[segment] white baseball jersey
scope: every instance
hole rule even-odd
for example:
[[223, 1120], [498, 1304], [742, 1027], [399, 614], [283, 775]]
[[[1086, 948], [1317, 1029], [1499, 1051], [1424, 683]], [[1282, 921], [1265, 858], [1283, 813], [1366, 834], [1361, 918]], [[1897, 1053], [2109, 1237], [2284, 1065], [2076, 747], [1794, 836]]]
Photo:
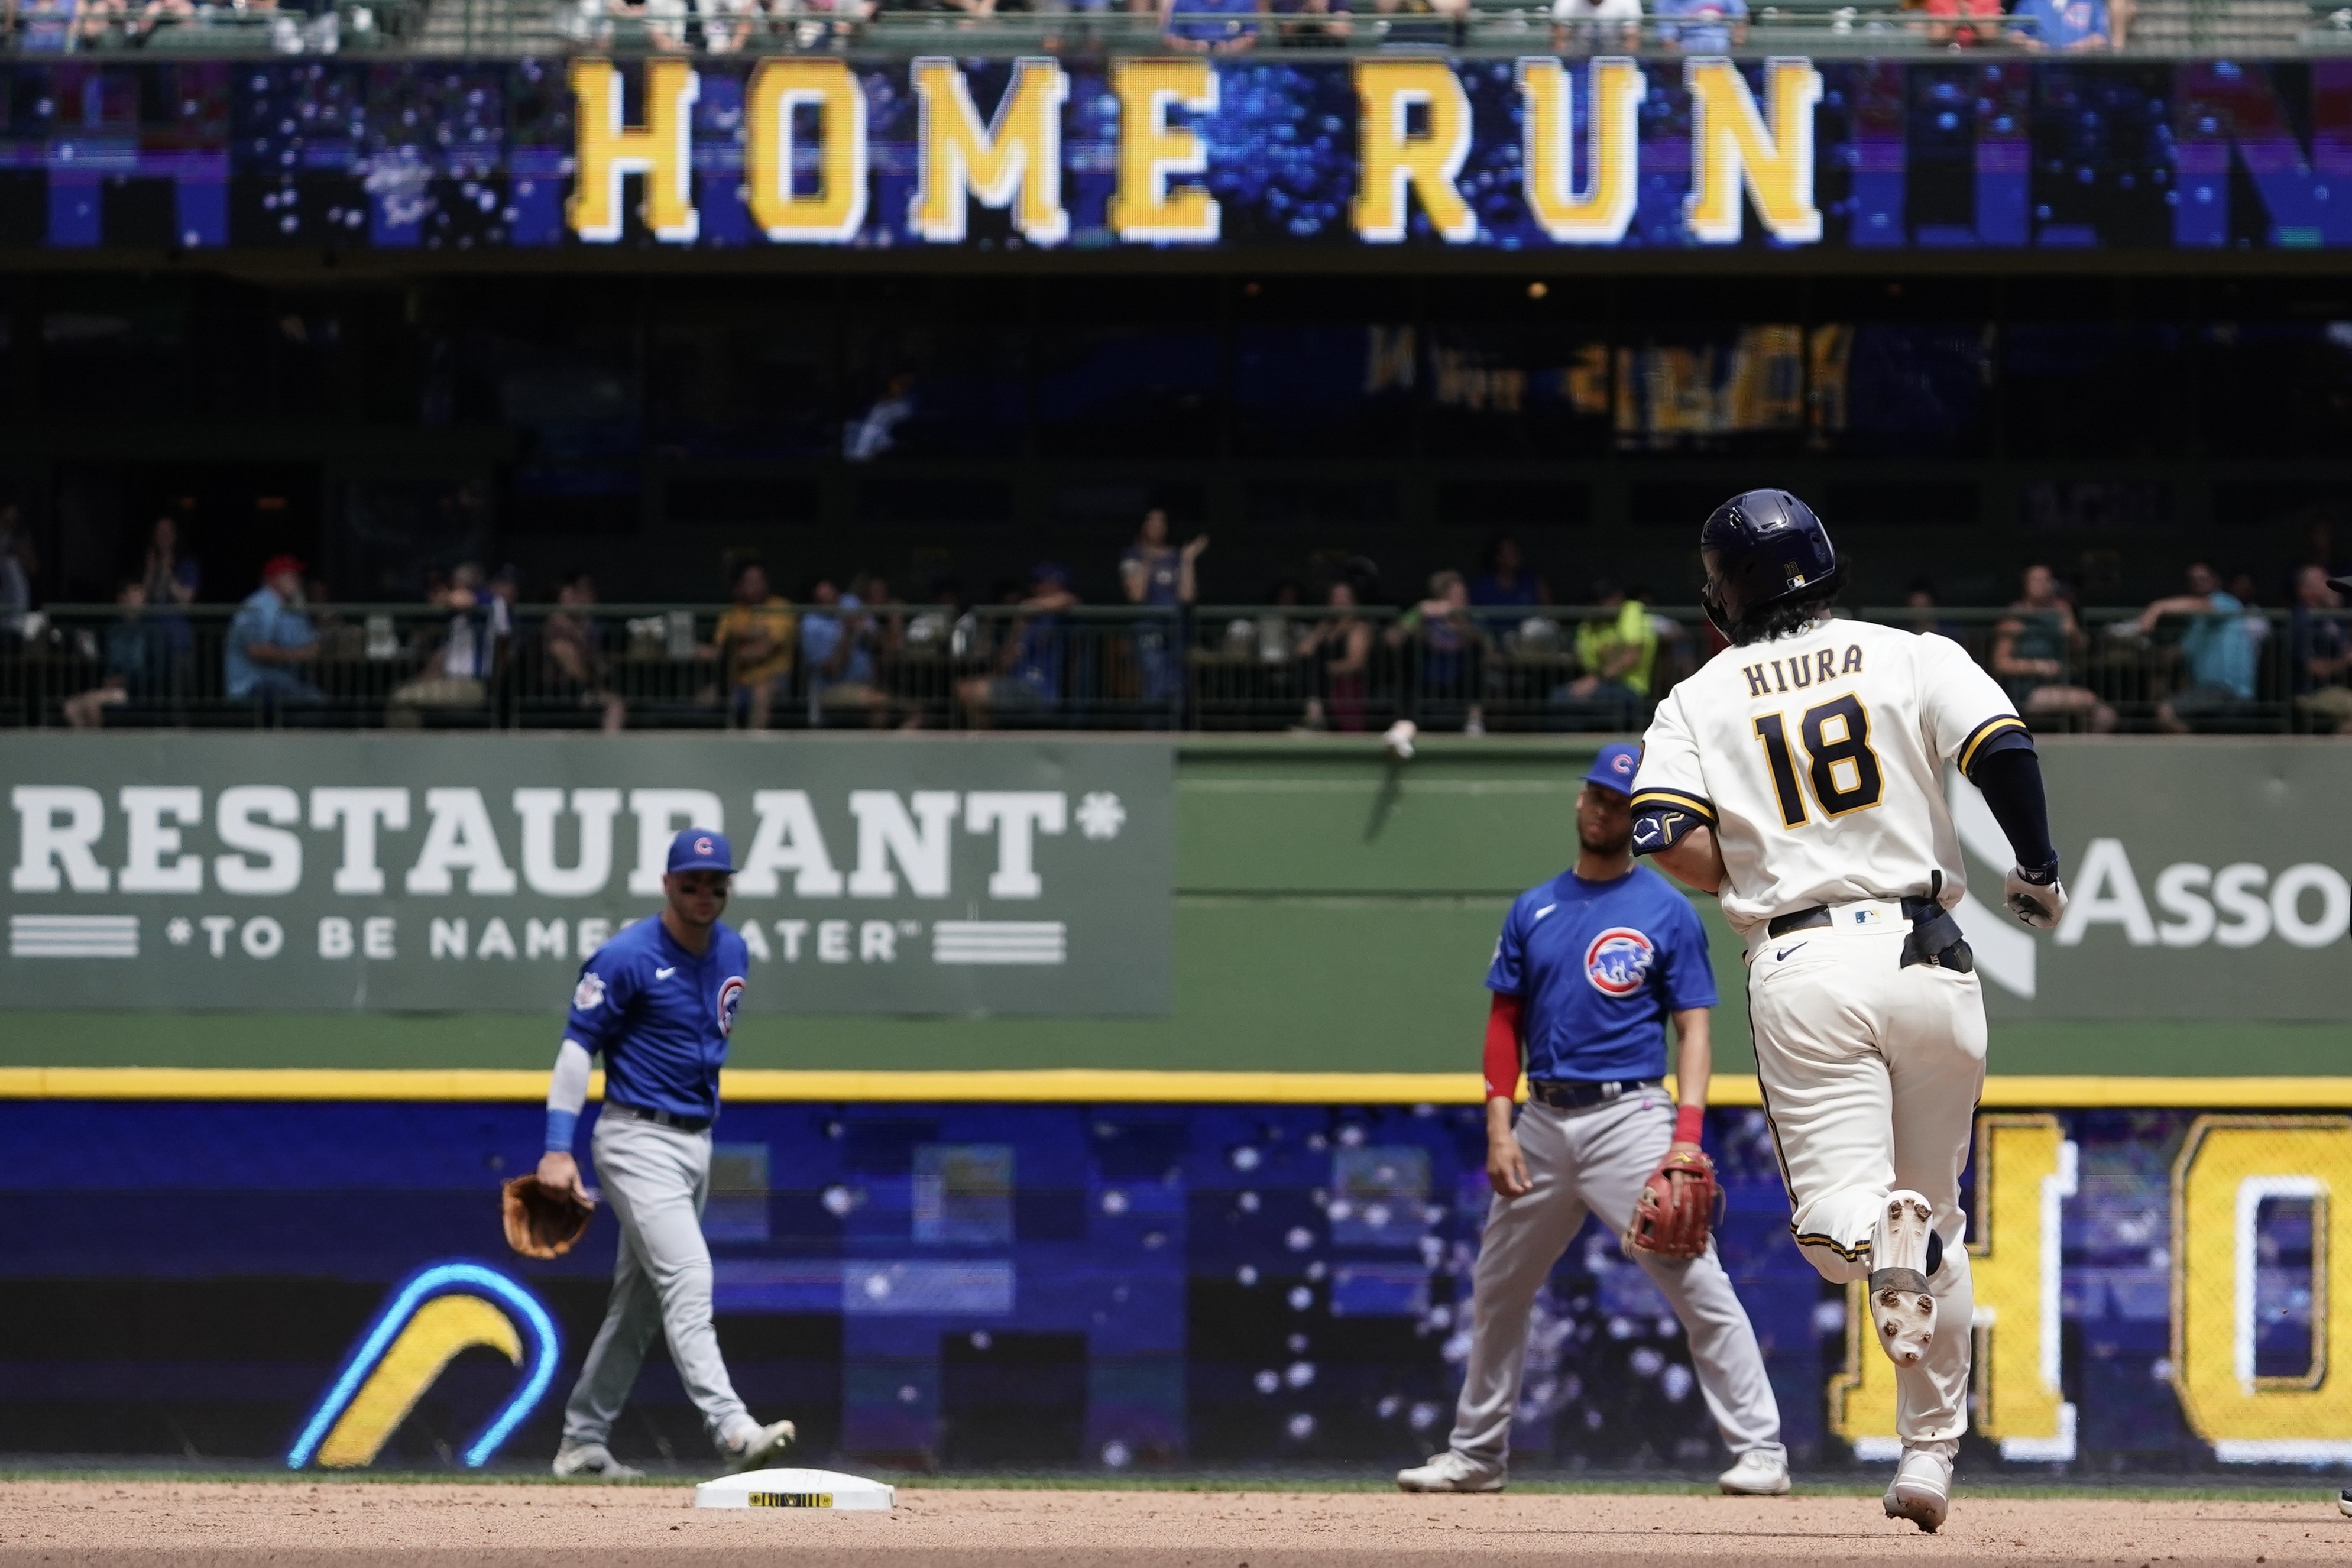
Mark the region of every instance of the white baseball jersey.
[[2004, 691], [1958, 645], [1945, 637], [1855, 621], [1822, 620], [1788, 636], [1724, 651], [1671, 691], [1656, 709], [1635, 783], [1632, 807], [1688, 810], [1713, 828], [1728, 874], [1720, 897], [1727, 921], [1742, 937], [1769, 918], [1824, 904], [1927, 895], [1939, 868], [1945, 907], [1956, 905], [1964, 889], [1964, 864], [1943, 791], [1943, 764], [1955, 762], [1965, 773], [1988, 738], [2023, 726]]

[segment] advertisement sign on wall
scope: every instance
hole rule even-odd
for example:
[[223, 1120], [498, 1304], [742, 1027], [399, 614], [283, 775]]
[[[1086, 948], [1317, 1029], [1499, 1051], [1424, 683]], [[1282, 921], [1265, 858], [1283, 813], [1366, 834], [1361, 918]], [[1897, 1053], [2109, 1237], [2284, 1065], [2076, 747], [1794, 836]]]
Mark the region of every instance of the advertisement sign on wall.
[[[2171, 1019], [2337, 1021], [2352, 1020], [2352, 987], [2345, 984], [2347, 933], [2352, 926], [2352, 819], [2334, 805], [2352, 788], [2352, 753], [2323, 743], [2250, 740], [2121, 750], [2095, 744], [2042, 746], [2042, 765], [2071, 906], [2053, 933], [2029, 932], [1972, 895], [1958, 913], [1976, 955], [1990, 1017], [2002, 1019]], [[1975, 889], [1996, 889], [2011, 855], [1980, 794], [1954, 776], [1948, 790]]]
[[709, 736], [623, 746], [574, 738], [184, 736], [20, 737], [0, 760], [8, 871], [1, 983], [15, 1007], [544, 1011], [560, 1004], [577, 964], [626, 921], [657, 912], [667, 843], [688, 825], [729, 834], [739, 867], [728, 915], [751, 951], [747, 1008], [808, 1013], [1155, 1015], [1171, 1006], [1173, 764], [1166, 742], [838, 738], [782, 744]]

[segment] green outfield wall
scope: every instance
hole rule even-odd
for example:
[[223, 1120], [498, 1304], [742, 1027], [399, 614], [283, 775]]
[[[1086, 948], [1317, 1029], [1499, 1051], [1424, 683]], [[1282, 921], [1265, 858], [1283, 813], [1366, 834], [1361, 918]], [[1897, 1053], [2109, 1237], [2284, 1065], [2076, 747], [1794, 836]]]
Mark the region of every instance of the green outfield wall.
[[[1508, 899], [1574, 858], [1572, 803], [1591, 742], [1434, 738], [1410, 764], [1393, 764], [1366, 739], [1201, 738], [1175, 742], [1173, 982], [1171, 1010], [1158, 1016], [923, 1016], [782, 1013], [751, 1001], [734, 1033], [733, 1063], [752, 1069], [890, 1070], [1085, 1068], [1267, 1072], [1471, 1072], [1483, 1030], [1483, 972]], [[2246, 914], [2273, 879], [2309, 895], [2286, 904], [2285, 931], [2324, 938], [2333, 908], [2324, 870], [2352, 864], [2342, 845], [2274, 837], [2351, 776], [2352, 751], [2318, 742], [2058, 742], [2044, 746], [2071, 880], [2095, 856], [2095, 918], [2064, 950], [2042, 942], [2043, 1002], [2095, 1011], [2103, 986], [2114, 994], [2113, 1016], [2045, 1016], [1989, 977], [1995, 1074], [2146, 1077], [2340, 1076], [2352, 1069], [2352, 970], [2345, 940], [2249, 942]], [[551, 1058], [570, 979], [548, 966], [517, 970], [515, 1012], [5, 1010], [0, 1013], [0, 1067], [538, 1068]], [[1750, 1071], [1738, 945], [1704, 898], [1725, 999], [1717, 1027], [1718, 1069]], [[2173, 823], [2205, 823], [2216, 846], [2186, 873], [2182, 846], [2149, 847], [2133, 802]], [[2263, 842], [2284, 842], [2282, 870], [2256, 873]], [[657, 751], [672, 742], [635, 737], [584, 743]], [[2250, 983], [2287, 1003], [2232, 1000]], [[2234, 805], [2215, 808], [2221, 782], [2241, 781]], [[2292, 984], [2265, 975], [2263, 963], [2297, 965]], [[2212, 894], [2199, 934], [2193, 894]], [[2069, 813], [2099, 817], [2088, 830], [2069, 824]], [[2191, 1000], [2161, 999], [2177, 984]]]

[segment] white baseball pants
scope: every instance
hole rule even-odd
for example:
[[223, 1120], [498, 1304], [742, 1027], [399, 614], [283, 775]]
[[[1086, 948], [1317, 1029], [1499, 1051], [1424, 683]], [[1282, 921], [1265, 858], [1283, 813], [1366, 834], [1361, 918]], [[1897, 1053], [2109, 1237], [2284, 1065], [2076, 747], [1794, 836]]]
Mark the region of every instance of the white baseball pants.
[[[1449, 1447], [1484, 1468], [1499, 1470], [1507, 1463], [1509, 1433], [1522, 1383], [1531, 1310], [1537, 1291], [1592, 1212], [1622, 1237], [1641, 1188], [1672, 1143], [1675, 1111], [1663, 1091], [1654, 1091], [1565, 1112], [1531, 1101], [1520, 1111], [1516, 1129], [1533, 1188], [1517, 1198], [1494, 1196], [1473, 1276], [1472, 1344]], [[1753, 1329], [1710, 1240], [1705, 1254], [1688, 1260], [1633, 1252], [1684, 1326], [1697, 1383], [1724, 1440], [1735, 1455], [1760, 1449], [1781, 1455], [1779, 1412]]]
[[1927, 1280], [1937, 1308], [1935, 1339], [1921, 1366], [1896, 1370], [1898, 1436], [1909, 1446], [1952, 1445], [1966, 1429], [1974, 1308], [1958, 1188], [1984, 1077], [1987, 1028], [1978, 978], [1936, 965], [1898, 965], [1908, 926], [1894, 921], [1875, 930], [1814, 927], [1769, 940], [1759, 929], [1749, 949], [1748, 1002], [1759, 1073], [1792, 1207], [1791, 1231], [1806, 1258], [1832, 1283], [1867, 1279], [1874, 1226], [1891, 1190], [1916, 1190], [1934, 1206], [1933, 1228], [1943, 1244], [1940, 1267]]
[[715, 1444], [752, 1422], [723, 1363], [713, 1321], [711, 1259], [698, 1222], [707, 1200], [711, 1153], [711, 1136], [605, 1113], [598, 1118], [592, 1141], [595, 1176], [620, 1226], [621, 1237], [608, 1312], [593, 1340], [565, 1409], [564, 1440], [567, 1445], [606, 1444], [656, 1330], [664, 1332], [677, 1373]]

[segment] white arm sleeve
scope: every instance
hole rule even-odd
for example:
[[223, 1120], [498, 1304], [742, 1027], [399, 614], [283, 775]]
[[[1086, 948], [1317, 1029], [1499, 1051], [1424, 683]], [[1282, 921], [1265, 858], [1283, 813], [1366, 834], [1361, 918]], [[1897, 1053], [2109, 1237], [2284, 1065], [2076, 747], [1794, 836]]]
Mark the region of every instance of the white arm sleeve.
[[585, 1105], [593, 1059], [587, 1050], [576, 1042], [568, 1038], [562, 1043], [551, 1074], [546, 1109], [577, 1116]]

